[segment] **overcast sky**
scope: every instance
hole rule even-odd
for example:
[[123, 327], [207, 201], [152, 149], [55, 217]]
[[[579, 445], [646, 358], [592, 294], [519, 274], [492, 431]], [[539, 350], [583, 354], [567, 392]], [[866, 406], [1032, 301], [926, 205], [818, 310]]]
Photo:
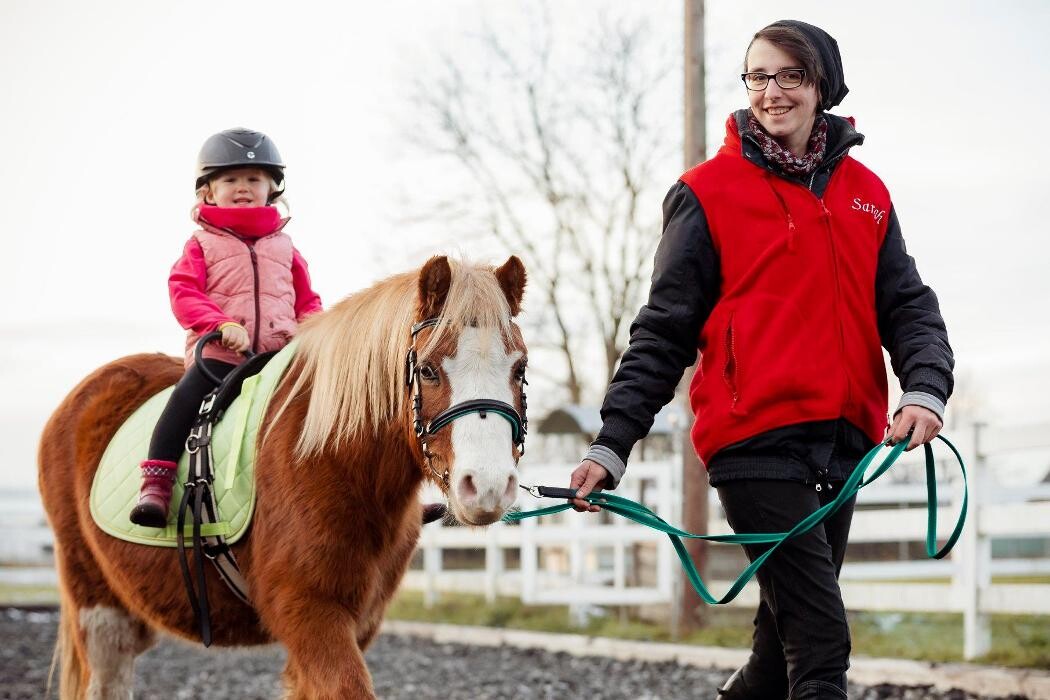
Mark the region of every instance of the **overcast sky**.
[[[0, 485], [33, 485], [36, 443], [47, 415], [82, 376], [111, 358], [140, 351], [180, 352], [183, 336], [167, 306], [166, 275], [189, 233], [194, 158], [204, 137], [239, 124], [264, 131], [275, 139], [287, 163], [293, 240], [309, 261], [317, 288], [328, 303], [436, 252], [457, 252], [455, 233], [405, 221], [406, 191], [441, 188], [440, 172], [403, 145], [403, 127], [412, 117], [406, 97], [409, 81], [485, 17], [514, 37], [521, 3], [454, 0], [390, 3], [53, 1], [6, 0], [0, 4], [0, 188], [5, 204], [3, 237], [8, 267], [1, 279], [0, 346]], [[750, 34], [771, 21], [790, 16], [823, 26], [840, 41], [850, 94], [836, 112], [854, 117], [868, 141], [853, 153], [886, 181], [923, 278], [938, 292], [964, 383], [981, 401], [979, 412], [992, 423], [1050, 421], [1050, 285], [1047, 281], [1050, 139], [1041, 133], [1050, 102], [1046, 72], [1050, 2], [907, 2], [847, 3], [708, 0], [709, 142], [718, 145], [727, 113], [747, 100], [736, 77]], [[600, 11], [649, 16], [654, 30], [680, 44], [680, 1], [617, 3], [592, 1], [553, 4], [554, 21], [566, 36], [585, 32]], [[494, 261], [506, 253], [483, 245], [468, 252]], [[667, 187], [680, 175], [678, 162], [668, 165]]]

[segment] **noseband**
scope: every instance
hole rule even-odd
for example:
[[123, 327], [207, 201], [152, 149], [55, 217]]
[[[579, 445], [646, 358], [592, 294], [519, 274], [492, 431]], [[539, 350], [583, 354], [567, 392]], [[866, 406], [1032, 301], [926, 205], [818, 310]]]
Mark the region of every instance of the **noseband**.
[[439, 324], [440, 318], [430, 318], [415, 324], [411, 328], [412, 344], [407, 354], [405, 364], [406, 385], [412, 390], [412, 414], [414, 431], [419, 440], [429, 469], [447, 489], [450, 475], [447, 468], [440, 474], [432, 464], [432, 454], [428, 448], [427, 439], [457, 419], [476, 413], [484, 420], [491, 412], [509, 421], [512, 431], [512, 439], [518, 450], [519, 459], [524, 453], [524, 444], [527, 431], [527, 407], [524, 387], [528, 384], [523, 373], [520, 380], [521, 414], [510, 404], [492, 399], [475, 399], [461, 402], [450, 406], [429, 421], [424, 421], [422, 414], [422, 379], [417, 361], [416, 340], [418, 333], [422, 330]]

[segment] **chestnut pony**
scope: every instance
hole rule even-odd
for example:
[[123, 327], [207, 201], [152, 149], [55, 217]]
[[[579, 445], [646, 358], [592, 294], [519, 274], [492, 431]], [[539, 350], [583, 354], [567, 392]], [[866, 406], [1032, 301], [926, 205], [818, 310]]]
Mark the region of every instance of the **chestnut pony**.
[[[516, 256], [497, 269], [435, 257], [415, 272], [393, 276], [307, 320], [300, 329], [298, 351], [268, 410], [256, 459], [257, 499], [251, 530], [233, 549], [249, 586], [252, 608], [238, 601], [207, 565], [214, 644], [224, 645], [283, 644], [289, 653], [283, 676], [288, 698], [373, 698], [372, 682], [363, 655], [412, 556], [421, 526], [420, 485], [432, 478], [447, 492], [451, 513], [464, 524], [485, 525], [497, 521], [515, 501], [520, 432], [511, 417], [471, 412], [419, 440], [413, 425], [417, 417], [424, 426], [451, 405], [503, 402], [522, 414], [525, 347], [513, 318], [519, 311], [526, 273]], [[44, 428], [39, 455], [41, 494], [55, 537], [61, 596], [61, 615], [57, 653], [61, 659], [61, 698], [127, 698], [131, 691], [134, 658], [153, 644], [156, 629], [196, 641], [198, 630], [183, 587], [175, 549], [137, 545], [105, 535], [94, 523], [87, 507], [92, 478], [106, 445], [118, 427], [144, 401], [181, 377], [181, 361], [162, 354], [142, 354], [119, 359], [90, 374], [61, 404]], [[416, 362], [405, 362], [411, 348]]]

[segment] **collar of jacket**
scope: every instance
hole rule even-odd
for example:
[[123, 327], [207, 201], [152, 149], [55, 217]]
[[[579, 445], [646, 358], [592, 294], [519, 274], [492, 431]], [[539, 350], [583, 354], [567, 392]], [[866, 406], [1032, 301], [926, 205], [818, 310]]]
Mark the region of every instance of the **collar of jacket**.
[[288, 222], [288, 218], [282, 219], [277, 209], [271, 206], [259, 207], [222, 207], [202, 204], [196, 214], [197, 223], [246, 239], [257, 239], [281, 230]]
[[[799, 178], [786, 175], [766, 160], [748, 125], [748, 117], [751, 110], [745, 108], [736, 111], [729, 116], [726, 123], [726, 135], [723, 149], [739, 154], [752, 163], [786, 179], [801, 182]], [[862, 145], [865, 137], [855, 129], [855, 121], [853, 117], [844, 118], [836, 115], [823, 113], [828, 123], [827, 146], [825, 158], [817, 168], [816, 173], [832, 168], [852, 147]]]

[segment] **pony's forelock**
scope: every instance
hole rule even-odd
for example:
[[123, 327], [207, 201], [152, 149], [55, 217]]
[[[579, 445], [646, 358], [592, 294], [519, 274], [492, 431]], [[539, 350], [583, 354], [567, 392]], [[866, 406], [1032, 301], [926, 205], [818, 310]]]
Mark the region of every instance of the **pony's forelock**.
[[[296, 379], [270, 424], [274, 425], [295, 397], [309, 390], [309, 402], [295, 451], [301, 459], [320, 452], [327, 444], [346, 444], [364, 429], [376, 433], [397, 419], [408, 420], [408, 390], [405, 384], [404, 362], [411, 343], [410, 326], [417, 320], [419, 271], [395, 275], [345, 299], [328, 310], [305, 321], [300, 328], [295, 366], [300, 370], [288, 373]], [[511, 337], [510, 307], [491, 267], [451, 260], [452, 281], [438, 324], [430, 333], [425, 343], [416, 349], [420, 359], [424, 359], [449, 336], [465, 326], [474, 326], [492, 333], [489, 341]]]

